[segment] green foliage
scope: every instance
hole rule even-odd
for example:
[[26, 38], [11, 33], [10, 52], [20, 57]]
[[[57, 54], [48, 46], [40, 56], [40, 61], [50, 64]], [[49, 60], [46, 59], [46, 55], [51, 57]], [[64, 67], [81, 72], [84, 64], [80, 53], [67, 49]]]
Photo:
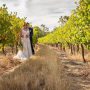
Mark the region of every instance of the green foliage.
[[[90, 0], [80, 0], [79, 3], [79, 4], [76, 9], [77, 10], [73, 10], [72, 13], [70, 17], [68, 17], [68, 19], [64, 26], [56, 28], [55, 31], [54, 31], [42, 38], [39, 38], [38, 41], [40, 43], [49, 44], [53, 44], [62, 43], [63, 45], [67, 45], [68, 43], [76, 45], [77, 44], [83, 44], [87, 46], [88, 48], [90, 45], [89, 46], [90, 40]], [[59, 22], [61, 19], [61, 21], [63, 20], [64, 23], [64, 18], [61, 18], [60, 20], [59, 18]]]
[[16, 13], [13, 14], [11, 13], [12, 14], [8, 13], [8, 11], [6, 5], [5, 4], [1, 7], [0, 8], [0, 44], [5, 45], [12, 45], [16, 44], [19, 40], [20, 39], [19, 36], [21, 28], [25, 20], [23, 19], [19, 19], [21, 18], [17, 17]]
[[34, 29], [33, 42], [33, 44], [36, 44], [38, 40], [38, 38], [39, 38], [43, 36], [45, 32], [41, 30], [38, 26], [34, 26], [33, 30]]

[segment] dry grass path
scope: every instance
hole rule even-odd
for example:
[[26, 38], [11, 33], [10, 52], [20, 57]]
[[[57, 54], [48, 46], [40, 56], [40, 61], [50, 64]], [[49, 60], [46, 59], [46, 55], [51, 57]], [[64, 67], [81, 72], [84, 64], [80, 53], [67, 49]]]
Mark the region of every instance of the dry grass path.
[[67, 54], [64, 52], [58, 50], [54, 48], [47, 46], [40, 45], [38, 48], [36, 55], [35, 55], [28, 60], [23, 63], [20, 64], [11, 69], [3, 74], [2, 75], [0, 78], [0, 90], [90, 90], [90, 72], [89, 63], [88, 65], [83, 63], [79, 61], [71, 60], [69, 60]]

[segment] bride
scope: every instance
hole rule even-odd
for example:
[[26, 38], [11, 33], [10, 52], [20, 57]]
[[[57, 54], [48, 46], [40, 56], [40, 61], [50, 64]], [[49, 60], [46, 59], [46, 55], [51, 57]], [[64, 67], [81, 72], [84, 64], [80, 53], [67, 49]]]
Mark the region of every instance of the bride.
[[30, 35], [30, 32], [28, 27], [26, 23], [25, 23], [21, 31], [21, 36], [20, 34], [21, 41], [23, 48], [24, 49], [20, 50], [22, 49], [18, 50], [17, 56], [16, 54], [13, 58], [15, 59], [26, 60], [30, 58], [31, 55], [32, 57], [32, 52], [30, 38], [29, 39]]

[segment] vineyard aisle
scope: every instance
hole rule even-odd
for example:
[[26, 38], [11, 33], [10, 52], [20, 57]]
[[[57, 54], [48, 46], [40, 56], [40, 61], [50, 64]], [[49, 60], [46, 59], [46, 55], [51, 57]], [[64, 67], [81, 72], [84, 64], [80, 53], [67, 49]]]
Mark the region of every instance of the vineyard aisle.
[[[0, 88], [3, 90], [2, 87], [7, 83], [9, 83], [10, 87], [12, 86], [13, 90], [15, 90], [13, 86], [13, 84], [10, 83], [10, 81], [14, 82], [14, 86], [15, 85], [17, 85], [17, 81], [13, 79], [15, 78], [19, 81], [18, 85], [20, 85], [22, 84], [22, 88], [25, 83], [31, 82], [35, 80], [36, 81], [36, 86], [34, 86], [35, 83], [31, 84], [32, 85], [31, 87], [37, 88], [38, 86], [39, 85], [37, 83], [44, 83], [43, 87], [40, 86], [39, 88], [47, 88], [47, 87], [46, 83], [50, 84], [51, 88], [52, 87], [54, 83], [56, 89], [59, 90], [90, 90], [90, 64], [84, 63], [80, 61], [70, 60], [68, 58], [67, 54], [65, 52], [61, 51], [54, 47], [49, 46], [39, 45], [37, 50], [36, 55], [35, 55], [29, 60], [23, 63], [18, 64], [11, 69], [8, 70], [2, 74], [1, 75], [0, 83], [2, 86]], [[58, 84], [56, 87], [56, 83], [59, 83], [60, 80], [61, 84], [60, 85], [64, 84], [63, 85], [62, 88], [57, 86], [59, 86]], [[22, 80], [20, 79], [23, 78], [27, 81], [22, 83], [21, 84]], [[34, 76], [34, 78], [34, 79], [31, 79], [32, 75]], [[59, 79], [61, 79], [57, 82], [56, 82], [58, 78]], [[65, 81], [62, 81], [62, 77], [63, 79]], [[69, 84], [67, 87], [66, 84]], [[28, 73], [29, 76], [28, 77], [27, 74]], [[23, 88], [26, 90], [29, 90], [27, 89]], [[27, 76], [27, 77], [26, 78], [24, 77]], [[38, 78], [39, 82], [38, 80], [38, 82], [37, 81]], [[36, 76], [39, 75], [41, 76]], [[43, 82], [42, 80], [43, 78]], [[8, 87], [7, 85], [6, 87]], [[4, 90], [6, 90], [5, 88]], [[34, 90], [36, 90], [35, 88]], [[51, 90], [53, 90], [52, 88]], [[8, 80], [9, 78], [9, 81]], [[57, 89], [58, 88], [60, 89]], [[66, 89], [67, 88], [69, 89]]]

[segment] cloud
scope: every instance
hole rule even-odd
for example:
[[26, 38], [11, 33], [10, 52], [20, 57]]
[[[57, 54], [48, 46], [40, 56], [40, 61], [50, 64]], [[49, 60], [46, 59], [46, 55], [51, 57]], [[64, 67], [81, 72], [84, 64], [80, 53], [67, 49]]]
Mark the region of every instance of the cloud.
[[9, 6], [9, 11], [18, 12], [18, 16], [23, 17], [28, 17], [27, 20], [28, 22], [30, 19], [30, 23], [31, 21], [34, 25], [37, 24], [39, 25], [43, 23], [44, 24], [45, 24], [51, 28], [52, 27], [54, 27], [54, 25], [57, 25], [58, 18], [63, 15], [70, 15], [71, 10], [75, 8], [76, 7], [74, 3], [74, 0], [2, 0], [4, 1], [0, 1], [0, 5], [4, 4], [3, 3], [7, 4], [8, 8]]
[[34, 16], [39, 15], [37, 16], [43, 15], [54, 14], [57, 13], [55, 14], [59, 13], [62, 14], [60, 13], [65, 13], [65, 12], [70, 10], [74, 8], [75, 8], [74, 1], [70, 0], [34, 0], [30, 1], [28, 0], [26, 5], [27, 9], [27, 12], [32, 12], [28, 14], [31, 15], [36, 15]]

